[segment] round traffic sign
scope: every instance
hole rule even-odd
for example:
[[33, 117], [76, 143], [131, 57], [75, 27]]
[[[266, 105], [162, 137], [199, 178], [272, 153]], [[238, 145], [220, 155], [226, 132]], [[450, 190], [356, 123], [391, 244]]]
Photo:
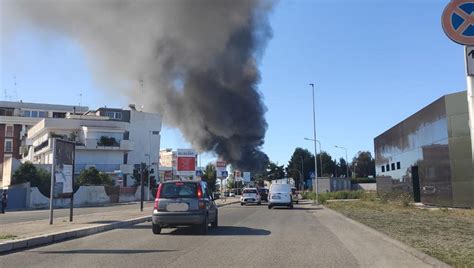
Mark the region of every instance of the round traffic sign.
[[455, 42], [464, 45], [474, 45], [474, 0], [452, 0], [446, 7], [443, 13], [442, 18], [442, 26], [444, 31], [449, 38]]

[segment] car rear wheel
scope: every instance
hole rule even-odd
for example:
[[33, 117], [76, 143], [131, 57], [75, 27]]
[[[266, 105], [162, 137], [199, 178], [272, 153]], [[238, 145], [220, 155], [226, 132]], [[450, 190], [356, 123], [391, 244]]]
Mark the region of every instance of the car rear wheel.
[[218, 226], [218, 213], [216, 210], [216, 214], [215, 219], [212, 223], [211, 226], [213, 228], [217, 228]]
[[292, 202], [289, 206], [290, 209], [293, 209], [293, 205]]
[[200, 235], [206, 235], [208, 231], [208, 219], [206, 215], [206, 218], [205, 218], [203, 223], [197, 226], [197, 230]]
[[152, 228], [153, 234], [155, 234], [156, 235], [161, 233], [161, 229], [162, 229], [160, 225], [156, 224], [152, 224]]
[[257, 205], [261, 205], [261, 202], [258, 202]]
[[270, 205], [268, 205], [268, 209], [272, 209], [272, 206]]
[[241, 206], [244, 206], [244, 203], [241, 203]]

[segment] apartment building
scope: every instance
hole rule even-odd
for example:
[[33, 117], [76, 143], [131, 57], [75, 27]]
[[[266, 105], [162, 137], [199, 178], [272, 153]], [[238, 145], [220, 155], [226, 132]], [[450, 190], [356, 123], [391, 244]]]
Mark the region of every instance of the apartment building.
[[[102, 107], [96, 110], [90, 110], [82, 106], [79, 113], [77, 107], [70, 106], [72, 112], [68, 112], [58, 115], [56, 110], [47, 110], [42, 116], [29, 121], [27, 127], [18, 128], [20, 133], [17, 137], [16, 143], [12, 143], [12, 160], [19, 159], [23, 162], [30, 161], [39, 165], [50, 165], [52, 161], [52, 138], [59, 138], [76, 142], [75, 176], [88, 167], [95, 167], [99, 170], [108, 174], [121, 186], [133, 185], [133, 168], [135, 164], [145, 163], [155, 170], [158, 170], [160, 143], [160, 135], [162, 120], [159, 114], [137, 111], [132, 104], [129, 109], [123, 109]], [[10, 161], [3, 165], [5, 170], [1, 172], [5, 178], [3, 186], [12, 184], [11, 177], [19, 161]], [[17, 116], [17, 122], [26, 118]], [[46, 106], [42, 104], [35, 104], [42, 107]]]
[[88, 107], [81, 106], [46, 104], [19, 102], [0, 101], [0, 185], [2, 185], [3, 177], [3, 164], [7, 159], [11, 162], [15, 159], [21, 159], [22, 155], [21, 149], [21, 141], [26, 134], [29, 128], [36, 124], [44, 118], [65, 118], [68, 113], [84, 113], [88, 111]]

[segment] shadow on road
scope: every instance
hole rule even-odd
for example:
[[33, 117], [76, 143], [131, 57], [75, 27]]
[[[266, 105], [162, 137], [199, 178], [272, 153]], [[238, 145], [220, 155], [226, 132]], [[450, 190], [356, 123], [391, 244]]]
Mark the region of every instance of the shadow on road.
[[[209, 229], [207, 236], [266, 236], [271, 234], [271, 232], [267, 230], [252, 228], [247, 227], [231, 226], [220, 226], [216, 229], [212, 229], [214, 228]], [[162, 235], [196, 235], [195, 229], [191, 227], [187, 227], [183, 228], [178, 228], [168, 233], [162, 233]]]
[[171, 252], [176, 250], [138, 250], [129, 249], [131, 250], [123, 249], [84, 249], [80, 250], [75, 250], [53, 251], [34, 251], [32, 252], [43, 254], [131, 254], [150, 253]]

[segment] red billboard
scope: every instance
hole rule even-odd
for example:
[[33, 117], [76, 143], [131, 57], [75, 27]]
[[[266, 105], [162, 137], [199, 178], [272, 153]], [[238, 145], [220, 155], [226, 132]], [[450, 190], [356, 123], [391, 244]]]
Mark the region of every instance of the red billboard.
[[194, 172], [195, 170], [195, 157], [180, 157], [182, 156], [178, 157], [177, 170], [180, 171], [190, 171]]

